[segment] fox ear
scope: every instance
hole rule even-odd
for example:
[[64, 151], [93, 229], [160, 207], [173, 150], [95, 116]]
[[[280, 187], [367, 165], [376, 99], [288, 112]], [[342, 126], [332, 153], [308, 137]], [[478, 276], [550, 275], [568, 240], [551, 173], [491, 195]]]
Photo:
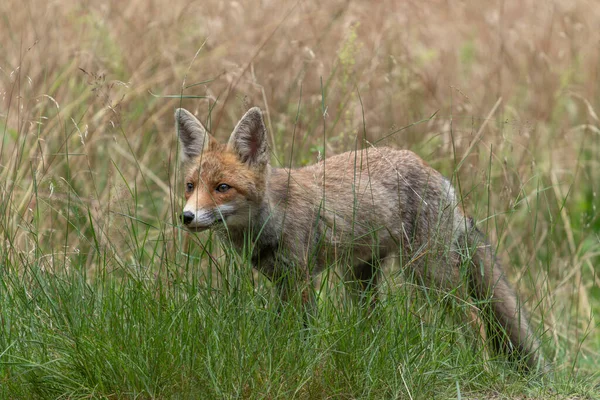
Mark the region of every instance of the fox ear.
[[181, 153], [180, 160], [183, 162], [200, 155], [204, 150], [208, 149], [209, 144], [213, 139], [201, 122], [192, 114], [188, 111], [182, 108], [178, 108], [175, 112], [176, 129], [180, 143]]
[[260, 108], [254, 107], [249, 110], [241, 119], [236, 126], [230, 137], [227, 148], [237, 154], [241, 161], [250, 165], [263, 165], [268, 164], [269, 160], [267, 140], [267, 133]]

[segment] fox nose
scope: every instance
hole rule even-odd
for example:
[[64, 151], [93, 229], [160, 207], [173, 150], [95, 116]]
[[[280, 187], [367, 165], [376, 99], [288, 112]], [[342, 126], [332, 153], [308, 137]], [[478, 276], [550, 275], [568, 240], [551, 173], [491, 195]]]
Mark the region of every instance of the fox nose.
[[194, 219], [195, 215], [193, 212], [189, 211], [184, 211], [181, 217], [182, 222], [186, 225], [190, 224]]

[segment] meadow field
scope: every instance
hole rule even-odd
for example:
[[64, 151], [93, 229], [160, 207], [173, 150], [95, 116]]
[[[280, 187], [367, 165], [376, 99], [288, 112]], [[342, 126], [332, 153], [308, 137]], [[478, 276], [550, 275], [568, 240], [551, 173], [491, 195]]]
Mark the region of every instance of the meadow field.
[[[265, 0], [253, 2], [208, 0], [4, 1], [0, 3], [0, 399], [178, 398], [319, 399], [575, 399], [600, 398], [600, 276], [600, 7], [592, 0], [415, 1]], [[454, 182], [470, 215], [495, 244], [508, 276], [527, 308], [551, 371], [525, 374], [500, 356], [487, 361], [473, 327], [458, 316], [478, 304], [448, 304], [448, 294], [420, 290], [394, 265], [388, 269], [375, 319], [349, 301], [336, 268], [327, 270], [318, 288], [319, 316], [308, 326], [294, 306], [279, 310], [270, 282], [252, 270], [249, 260], [208, 233], [189, 234], [179, 225], [184, 188], [178, 167], [178, 148], [173, 112], [183, 106], [197, 115], [220, 141], [226, 140], [238, 119], [253, 105], [264, 110], [274, 165], [299, 167], [347, 150], [384, 145], [412, 150]]]

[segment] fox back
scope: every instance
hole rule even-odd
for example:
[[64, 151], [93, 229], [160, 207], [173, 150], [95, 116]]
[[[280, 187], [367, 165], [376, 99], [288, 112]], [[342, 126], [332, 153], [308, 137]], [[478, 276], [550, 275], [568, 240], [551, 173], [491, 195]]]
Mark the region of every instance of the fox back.
[[487, 330], [496, 338], [494, 347], [526, 359], [529, 367], [538, 364], [537, 341], [489, 245], [472, 220], [463, 213], [454, 189], [450, 182], [411, 151], [374, 147], [332, 156], [313, 165], [297, 169], [272, 168], [270, 164], [266, 130], [260, 109], [252, 108], [242, 118], [233, 131], [227, 144], [219, 144], [192, 114], [179, 108], [175, 115], [181, 150], [180, 157], [184, 173], [186, 204], [181, 217], [185, 227], [191, 231], [215, 230], [221, 237], [241, 249], [250, 240], [253, 266], [277, 284], [284, 302], [300, 291], [303, 303], [315, 303], [305, 285], [315, 275], [334, 263], [345, 263], [345, 275], [361, 295], [375, 288], [378, 279], [381, 260], [389, 256], [399, 257], [401, 264], [412, 269], [416, 278], [425, 285], [447, 290], [465, 286], [469, 288], [464, 295], [483, 300], [492, 297], [491, 308], [494, 319]]

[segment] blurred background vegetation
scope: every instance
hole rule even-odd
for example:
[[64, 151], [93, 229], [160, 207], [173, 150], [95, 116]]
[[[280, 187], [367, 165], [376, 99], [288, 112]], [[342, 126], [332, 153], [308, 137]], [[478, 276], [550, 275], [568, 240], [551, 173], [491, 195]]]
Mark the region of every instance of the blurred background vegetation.
[[600, 217], [598, 213], [600, 182], [600, 6], [589, 0], [459, 2], [435, 1], [219, 1], [15, 1], [0, 3], [0, 244], [4, 265], [38, 265], [50, 275], [76, 268], [90, 280], [109, 271], [116, 276], [161, 274], [161, 261], [178, 258], [190, 239], [176, 227], [183, 189], [177, 179], [177, 146], [172, 113], [180, 105], [195, 113], [223, 141], [246, 108], [259, 105], [264, 111], [271, 139], [274, 166], [301, 166], [315, 162], [318, 158], [373, 143], [411, 149], [459, 185], [467, 209], [497, 243], [509, 276], [530, 308], [533, 320], [543, 327], [550, 358], [564, 360], [568, 368], [597, 371], [600, 348], [600, 336], [595, 315], [600, 309]]

